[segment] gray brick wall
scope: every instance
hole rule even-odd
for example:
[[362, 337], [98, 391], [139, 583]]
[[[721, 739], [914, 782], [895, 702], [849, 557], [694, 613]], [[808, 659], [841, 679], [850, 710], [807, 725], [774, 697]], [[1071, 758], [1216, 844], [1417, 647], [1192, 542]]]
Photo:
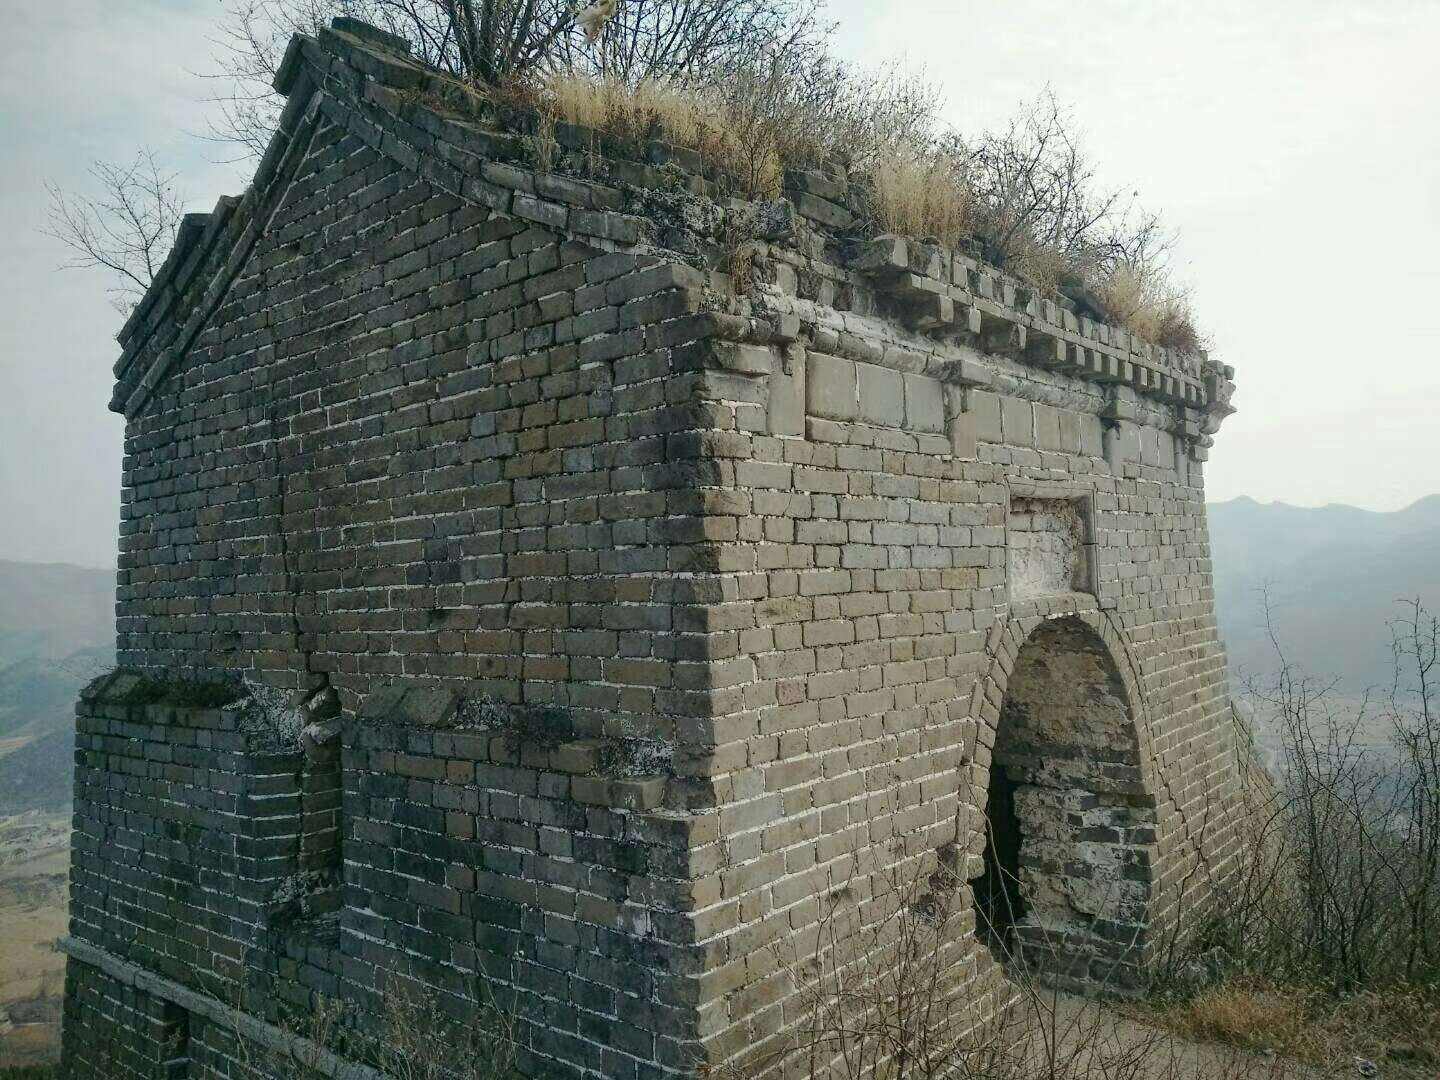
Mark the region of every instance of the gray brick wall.
[[[816, 954], [837, 902], [872, 927], [894, 912], [881, 897], [895, 881], [921, 881], [955, 907], [937, 942], [947, 990], [972, 1022], [990, 1017], [1010, 993], [1004, 966], [976, 932], [971, 882], [983, 874], [992, 762], [1013, 762], [1026, 898], [1053, 900], [1076, 925], [1048, 974], [1066, 985], [1134, 987], [1160, 941], [1197, 920], [1233, 855], [1231, 749], [1223, 654], [1215, 631], [1202, 465], [1233, 388], [1228, 368], [1149, 347], [956, 251], [860, 232], [861, 197], [837, 177], [792, 174], [739, 280], [729, 251], [694, 223], [758, 210], [722, 204], [723, 176], [692, 173], [682, 194], [672, 180], [694, 162], [660, 144], [566, 157], [596, 138], [566, 129], [556, 172], [530, 168], [523, 135], [426, 105], [444, 86], [377, 35], [341, 29], [293, 44], [279, 79], [291, 102], [250, 192], [190, 221], [157, 286], [124, 329], [114, 407], [127, 414], [117, 622], [121, 665], [160, 678], [201, 677], [337, 698], [343, 717], [337, 753], [277, 751], [228, 712], [129, 704], [115, 681], [98, 686], [79, 706], [72, 936], [91, 950], [71, 962], [66, 1050], [77, 1077], [107, 1053], [94, 1033], [116, 1015], [136, 1032], [122, 1075], [145, 1075], [183, 1024], [192, 1076], [251, 1073], [214, 1017], [113, 989], [121, 961], [281, 1024], [325, 995], [346, 1002], [352, 1030], [372, 1029], [394, 982], [432, 994], [440, 1015], [471, 1017], [485, 993], [517, 1017], [526, 1074], [656, 1078], [735, 1063], [778, 1070], [805, 1003], [794, 973]], [[309, 873], [334, 884], [301, 917], [282, 906], [287, 880]], [[1043, 730], [1005, 716], [1060, 717]]]

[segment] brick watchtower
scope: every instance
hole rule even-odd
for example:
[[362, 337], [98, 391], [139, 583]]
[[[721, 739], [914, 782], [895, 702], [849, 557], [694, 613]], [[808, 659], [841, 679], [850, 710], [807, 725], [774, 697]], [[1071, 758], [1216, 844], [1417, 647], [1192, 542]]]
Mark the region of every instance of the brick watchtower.
[[[1223, 651], [1216, 635], [1202, 479], [1207, 449], [1233, 391], [1228, 368], [1149, 345], [956, 250], [865, 229], [862, 193], [839, 173], [788, 173], [781, 200], [738, 201], [686, 151], [660, 143], [629, 147], [563, 124], [542, 171], [525, 130], [483, 113], [388, 34], [343, 19], [292, 44], [277, 81], [289, 104], [250, 189], [186, 221], [165, 269], [124, 329], [113, 407], [127, 418], [118, 608], [120, 668], [80, 701], [64, 1065], [72, 1077], [281, 1076], [287, 1026], [331, 1000], [351, 1037], [306, 1060], [323, 1075], [355, 1075], [394, 994], [421, 994], [435, 1017], [469, 1018], [491, 1000], [515, 1021], [521, 1071], [531, 1075], [660, 1078], [733, 1063], [777, 1070], [807, 1000], [803, 973], [836, 924], [887, 943], [886, 920], [923, 919], [955, 1035], [996, 1014], [1017, 964], [1077, 987], [1133, 988], [1160, 939], [1200, 912], [1234, 853], [1234, 775]], [[749, 229], [745, 281], [723, 241], [729, 218]]]

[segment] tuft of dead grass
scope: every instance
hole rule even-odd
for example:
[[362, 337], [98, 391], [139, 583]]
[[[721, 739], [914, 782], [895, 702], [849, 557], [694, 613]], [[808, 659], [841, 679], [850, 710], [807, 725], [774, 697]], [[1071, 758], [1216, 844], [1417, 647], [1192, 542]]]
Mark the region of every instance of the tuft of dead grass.
[[1186, 1039], [1218, 1042], [1255, 1051], [1271, 1051], [1318, 1067], [1359, 1058], [1390, 1062], [1403, 1070], [1413, 1067], [1416, 1075], [1430, 1076], [1440, 1063], [1440, 997], [1432, 988], [1395, 986], [1337, 997], [1321, 989], [1278, 984], [1243, 973], [1185, 999], [1155, 1004], [1140, 1010], [1143, 1017]]
[[957, 172], [954, 162], [940, 155], [922, 156], [913, 154], [900, 156], [877, 164], [872, 171], [873, 208], [877, 224], [886, 231], [913, 236], [932, 236], [942, 243], [954, 246], [967, 237], [971, 228], [973, 197]]
[[1203, 346], [1194, 322], [1188, 295], [1175, 287], [1166, 274], [1149, 263], [1119, 262], [1096, 280], [1092, 288], [1105, 312], [1113, 322], [1145, 340], [1155, 344], [1193, 352]]
[[1190, 999], [1164, 1010], [1161, 1014], [1167, 1028], [1188, 1039], [1221, 1042], [1254, 1050], [1282, 1050], [1291, 1055], [1312, 1041], [1305, 999], [1294, 990], [1280, 991], [1261, 983], [1237, 980], [1203, 990]]
[[658, 139], [695, 152], [708, 165], [732, 177], [744, 193], [755, 198], [772, 198], [779, 194], [782, 166], [775, 139], [761, 132], [748, 139], [744, 137], [744, 126], [725, 101], [713, 92], [654, 79], [633, 86], [611, 78], [595, 78], [569, 73], [551, 76], [539, 87], [539, 106], [555, 120], [590, 129], [620, 141], [639, 144]]

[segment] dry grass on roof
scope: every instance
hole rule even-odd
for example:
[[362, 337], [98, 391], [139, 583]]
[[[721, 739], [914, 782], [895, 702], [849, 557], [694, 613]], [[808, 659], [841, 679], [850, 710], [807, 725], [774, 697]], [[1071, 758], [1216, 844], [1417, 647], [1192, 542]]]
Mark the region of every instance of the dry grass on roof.
[[588, 128], [622, 140], [642, 142], [657, 137], [697, 153], [706, 164], [734, 177], [745, 195], [761, 199], [778, 197], [781, 186], [781, 159], [773, 138], [746, 138], [748, 127], [723, 98], [713, 90], [686, 87], [663, 81], [648, 81], [633, 87], [617, 80], [566, 74], [549, 77], [541, 87], [540, 104], [557, 121]]
[[1121, 262], [1096, 281], [1094, 291], [1109, 319], [1145, 340], [1186, 351], [1195, 351], [1203, 346], [1195, 326], [1187, 294], [1173, 286], [1166, 276], [1143, 264], [1136, 265]]
[[[954, 134], [941, 134], [931, 113], [934, 104], [912, 78], [896, 76], [857, 82], [840, 69], [823, 68], [806, 76], [821, 79], [823, 92], [794, 84], [795, 74], [770, 70], [742, 73], [715, 86], [692, 86], [661, 79], [632, 84], [616, 79], [561, 72], [508, 91], [510, 103], [538, 111], [544, 120], [536, 145], [549, 142], [543, 127], [556, 121], [596, 131], [619, 141], [639, 144], [657, 138], [694, 152], [706, 165], [731, 178], [737, 193], [757, 200], [778, 197], [785, 169], [842, 168], [864, 191], [864, 211], [876, 231], [931, 238], [954, 248], [975, 240], [999, 266], [1042, 291], [1055, 292], [1065, 285], [1082, 285], [1098, 316], [1150, 342], [1189, 351], [1202, 347], [1185, 290], [1178, 288], [1140, 230], [1157, 230], [1153, 217], [1132, 228], [1126, 214], [1107, 211], [1116, 195], [1089, 191], [1091, 174], [1064, 125], [1069, 118], [1048, 98], [1026, 122], [968, 145]], [[1041, 162], [1032, 184], [1008, 185], [985, 171], [1012, 149], [1011, 160]], [[1086, 231], [1072, 229], [1056, 214], [1085, 217], [1099, 204], [1108, 207]], [[1065, 244], [1038, 237], [1065, 235]], [[539, 153], [542, 168], [549, 166], [549, 154]], [[1033, 204], [1015, 205], [1020, 198], [1036, 198]]]
[[939, 155], [900, 155], [875, 165], [871, 174], [873, 210], [877, 225], [886, 232], [917, 236], [932, 236], [944, 245], [958, 246], [973, 233], [974, 198], [952, 162]]

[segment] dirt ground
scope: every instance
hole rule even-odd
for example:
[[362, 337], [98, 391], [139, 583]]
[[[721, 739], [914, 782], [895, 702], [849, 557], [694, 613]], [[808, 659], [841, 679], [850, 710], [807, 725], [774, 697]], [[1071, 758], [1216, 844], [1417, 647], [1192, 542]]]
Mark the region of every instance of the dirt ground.
[[1126, 1080], [1297, 1080], [1333, 1075], [1356, 1075], [1352, 1064], [1348, 1072], [1321, 1073], [1286, 1059], [1218, 1044], [1187, 1041], [1141, 1022], [1129, 1015], [1123, 1005], [1100, 1004], [1070, 994], [1053, 994], [1035, 1013], [1048, 1019], [1039, 1026], [1044, 1033], [1031, 1041], [1037, 1055], [1033, 1071], [1037, 1077], [1122, 1077]]
[[1309, 1059], [1309, 1064], [1269, 1051], [1261, 1052], [1216, 1042], [1202, 1042], [1175, 1035], [1144, 1021], [1141, 1009], [1124, 1003], [1098, 1003], [1067, 994], [1048, 992], [1044, 1002], [1029, 1010], [1032, 1020], [1038, 1016], [1042, 1022], [1032, 1024], [1030, 1067], [1019, 1074], [1035, 1080], [1281, 1080], [1332, 1080], [1373, 1077], [1377, 1080], [1440, 1080], [1440, 1072], [1429, 1065], [1371, 1051], [1376, 1060], [1354, 1053], [1343, 1045], [1337, 1046], [1332, 1060]]
[[0, 1065], [34, 1064], [51, 1060], [57, 1055], [60, 1010], [63, 993], [64, 956], [54, 949], [54, 941], [67, 931], [66, 888], [69, 857], [69, 815], [31, 813], [0, 819]]

